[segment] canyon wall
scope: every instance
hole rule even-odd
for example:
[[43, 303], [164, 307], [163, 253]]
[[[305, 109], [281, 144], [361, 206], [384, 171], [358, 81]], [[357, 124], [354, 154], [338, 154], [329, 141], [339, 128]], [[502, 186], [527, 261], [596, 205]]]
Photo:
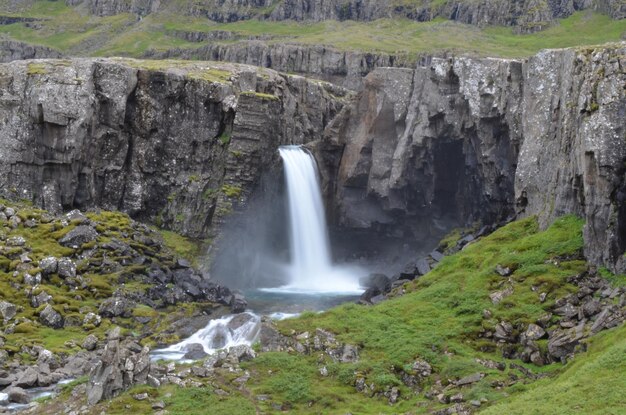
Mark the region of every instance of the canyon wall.
[[342, 51], [334, 48], [318, 45], [307, 45], [282, 43], [272, 44], [257, 40], [255, 41], [244, 41], [228, 44], [217, 44], [213, 43], [192, 49], [172, 49], [162, 52], [150, 51], [145, 54], [146, 58], [168, 59], [172, 58], [235, 62], [269, 68], [282, 72], [295, 73], [331, 82], [346, 88], [354, 90], [361, 90], [363, 86], [363, 78], [376, 67], [413, 67], [420, 59], [403, 54], [396, 54], [374, 53], [354, 51]]
[[566, 17], [579, 10], [593, 9], [601, 11], [616, 19], [626, 18], [626, 4], [621, 0], [554, 0], [550, 1], [528, 0], [497, 0], [475, 1], [448, 0], [444, 1], [344, 0], [214, 0], [194, 1], [142, 0], [66, 0], [67, 4], [82, 7], [92, 14], [99, 16], [107, 16], [123, 13], [133, 13], [141, 17], [156, 12], [173, 12], [198, 17], [202, 17], [219, 22], [233, 22], [252, 18], [277, 21], [290, 20], [301, 21], [348, 20], [369, 21], [382, 18], [406, 18], [418, 21], [429, 21], [437, 18], [441, 18], [479, 26], [494, 25], [516, 26], [519, 32], [527, 33], [547, 28], [555, 19]]
[[276, 148], [282, 144], [308, 142], [320, 136], [326, 125], [342, 107], [346, 92], [333, 85], [243, 65], [190, 63], [186, 64], [107, 59], [74, 59], [70, 60], [24, 61], [0, 65], [0, 193], [6, 198], [29, 200], [50, 210], [97, 207], [122, 210], [137, 218], [153, 222], [191, 236], [208, 236], [213, 223], [245, 204], [262, 171], [278, 161]]
[[453, 224], [498, 223], [514, 216], [538, 215], [543, 227], [559, 216], [572, 213], [586, 218], [584, 233], [586, 254], [593, 263], [606, 266], [615, 271], [624, 271], [624, 251], [626, 247], [626, 45], [622, 43], [607, 47], [570, 49], [543, 52], [527, 61], [464, 58], [434, 59], [427, 65], [411, 69], [378, 68], [365, 79], [365, 88], [351, 105], [345, 107], [327, 129], [323, 140], [315, 147], [320, 160], [327, 194], [335, 201], [332, 215], [335, 222], [346, 229], [368, 229], [398, 237], [421, 238]]

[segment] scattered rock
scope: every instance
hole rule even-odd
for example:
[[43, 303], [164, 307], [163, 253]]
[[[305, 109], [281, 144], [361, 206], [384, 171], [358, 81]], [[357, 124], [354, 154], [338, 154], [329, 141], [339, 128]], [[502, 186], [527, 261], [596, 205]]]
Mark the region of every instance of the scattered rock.
[[51, 257], [46, 257], [40, 260], [39, 263], [39, 268], [40, 268], [43, 275], [46, 276], [57, 272], [58, 260], [57, 258], [50, 256]]
[[476, 373], [471, 375], [470, 375], [460, 379], [456, 383], [457, 386], [463, 386], [478, 382], [484, 377], [484, 373]]
[[67, 258], [62, 258], [58, 260], [57, 269], [58, 275], [64, 278], [76, 278], [76, 264], [71, 259]]
[[55, 310], [49, 303], [40, 313], [39, 317], [39, 321], [43, 324], [52, 328], [57, 329], [62, 328], [64, 324], [64, 320], [62, 315]]
[[97, 346], [98, 342], [98, 338], [94, 334], [90, 334], [84, 339], [82, 344], [82, 348], [89, 351], [95, 350]]
[[524, 334], [526, 338], [526, 339], [533, 340], [537, 340], [542, 338], [546, 334], [545, 330], [541, 327], [535, 324], [529, 324], [528, 328]]
[[5, 301], [0, 301], [0, 315], [3, 319], [5, 323], [12, 319], [16, 315], [17, 311], [17, 309], [15, 305], [9, 302]]
[[123, 297], [113, 297], [109, 298], [102, 302], [99, 308], [99, 313], [101, 316], [110, 318], [113, 317], [131, 317], [132, 310], [135, 306], [135, 303]]
[[93, 227], [85, 225], [81, 225], [76, 227], [70, 231], [58, 241], [62, 246], [73, 247], [79, 247], [86, 243], [90, 242], [94, 240], [98, 237], [98, 233]]
[[500, 264], [497, 264], [496, 267], [495, 271], [501, 276], [504, 277], [506, 277], [512, 274], [512, 270], [508, 267], [505, 267]]

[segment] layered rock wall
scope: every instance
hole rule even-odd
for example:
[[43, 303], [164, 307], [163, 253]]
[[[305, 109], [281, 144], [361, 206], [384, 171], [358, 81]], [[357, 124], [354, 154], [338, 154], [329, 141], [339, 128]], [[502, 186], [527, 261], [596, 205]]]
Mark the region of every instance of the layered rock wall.
[[581, 216], [586, 220], [584, 235], [587, 256], [593, 263], [607, 265], [614, 271], [626, 271], [624, 253], [626, 246], [626, 44], [617, 47], [543, 51], [529, 60], [525, 69], [525, 86], [522, 110], [523, 118], [524, 143], [521, 149], [516, 175], [515, 194], [518, 213], [522, 215], [537, 215], [544, 226], [550, 223], [558, 216], [571, 213]]
[[[156, 12], [175, 12], [198, 17], [204, 17], [219, 22], [232, 22], [254, 18], [278, 21], [288, 20], [303, 21], [346, 20], [371, 21], [376, 19], [400, 17], [418, 21], [430, 21], [437, 17], [479, 26], [494, 25], [516, 26], [520, 32], [533, 32], [548, 27], [554, 19], [566, 17], [579, 10], [592, 9], [599, 10], [617, 19], [624, 18], [626, 12], [623, 0], [552, 0], [547, 2], [538, 0], [503, 0], [469, 1], [452, 0], [442, 1], [425, 1], [335, 0], [208, 0], [199, 2], [183, 1], [172, 2], [165, 0], [85, 0], [88, 12], [100, 16], [107, 16], [123, 13], [132, 13], [142, 16]], [[81, 4], [81, 0], [65, 0], [72, 5]]]
[[513, 216], [538, 215], [544, 227], [563, 214], [575, 214], [586, 218], [584, 233], [586, 254], [593, 263], [606, 266], [615, 272], [624, 270], [624, 251], [626, 247], [626, 47], [623, 43], [607, 47], [571, 49], [542, 52], [527, 61], [464, 58], [436, 59], [414, 70], [386, 68], [375, 69], [366, 79], [364, 90], [353, 104], [346, 107], [327, 129], [323, 141], [315, 147], [323, 166], [327, 194], [334, 202], [333, 219], [340, 226], [355, 229], [372, 229], [399, 237], [420, 238], [452, 224], [496, 223]]
[[307, 142], [317, 137], [341, 107], [345, 91], [332, 85], [241, 65], [177, 64], [115, 60], [78, 59], [57, 61], [23, 61], [0, 66], [0, 142], [0, 188], [3, 197], [29, 200], [48, 209], [100, 207], [125, 211], [138, 218], [152, 221], [190, 236], [206, 236], [212, 223], [244, 204], [261, 172], [277, 160], [276, 147], [281, 144]]
[[377, 67], [413, 67], [417, 59], [402, 54], [396, 55], [350, 51], [343, 51], [328, 47], [313, 45], [283, 44], [285, 43], [271, 44], [261, 41], [245, 41], [231, 44], [209, 44], [195, 49], [173, 49], [163, 52], [150, 51], [145, 56], [149, 58], [175, 58], [235, 62], [269, 68], [282, 72], [295, 73], [332, 82], [349, 89], [358, 90], [362, 89], [363, 83], [363, 77]]

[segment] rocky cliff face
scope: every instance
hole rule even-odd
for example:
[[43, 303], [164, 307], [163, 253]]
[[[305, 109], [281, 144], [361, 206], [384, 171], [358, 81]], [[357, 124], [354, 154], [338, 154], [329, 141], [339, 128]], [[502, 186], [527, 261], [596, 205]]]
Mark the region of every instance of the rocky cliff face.
[[538, 215], [544, 226], [562, 214], [573, 213], [585, 218], [584, 236], [586, 245], [586, 255], [593, 263], [607, 265], [614, 271], [626, 271], [624, 254], [626, 247], [626, 45], [607, 48], [551, 51], [540, 53], [529, 60], [526, 66], [524, 95], [522, 108], [524, 141], [520, 154], [516, 175], [515, 194], [518, 212], [522, 215]]
[[[554, 19], [566, 17], [579, 10], [594, 9], [604, 12], [617, 19], [624, 18], [626, 12], [623, 0], [557, 0], [553, 1], [525, 0], [521, 1], [505, 0], [471, 1], [448, 0], [444, 1], [418, 1], [342, 0], [282, 0], [278, 1], [266, 0], [207, 0], [200, 2], [174, 2], [154, 0], [135, 0], [131, 1], [109, 0], [85, 0], [87, 8], [91, 13], [100, 16], [107, 16], [123, 13], [133, 13], [141, 16], [160, 11], [173, 11], [199, 17], [205, 17], [217, 22], [232, 22], [254, 18], [280, 21], [285, 20], [308, 21], [339, 20], [350, 20], [369, 21], [382, 18], [401, 17], [419, 21], [430, 21], [438, 17], [474, 25], [498, 25], [517, 26], [520, 32], [533, 32], [549, 26]], [[69, 0], [72, 5], [80, 4], [80, 1]]]
[[433, 59], [429, 65], [414, 69], [377, 69], [367, 77], [365, 90], [355, 104], [345, 108], [328, 130], [324, 146], [343, 149], [341, 160], [326, 157], [330, 178], [337, 177], [329, 186], [337, 199], [336, 220], [342, 226], [356, 228], [375, 228], [395, 236], [413, 238], [428, 236], [427, 229], [432, 225], [446, 227], [454, 223], [479, 221], [491, 223], [504, 219], [513, 214], [512, 198], [516, 160], [522, 137], [520, 111], [522, 91], [522, 63], [518, 61], [458, 58], [454, 59]]
[[363, 86], [363, 77], [377, 67], [411, 67], [415, 65], [416, 59], [405, 55], [392, 55], [381, 53], [369, 53], [353, 51], [342, 51], [332, 48], [321, 46], [311, 46], [292, 44], [269, 44], [262, 41], [245, 41], [231, 44], [212, 44], [192, 49], [172, 49], [165, 52], [148, 52], [145, 57], [152, 58], [175, 58], [235, 62], [269, 68], [283, 72], [300, 74], [332, 82], [349, 89], [360, 90]]
[[433, 59], [430, 64], [414, 69], [376, 69], [366, 79], [364, 90], [353, 104], [346, 107], [327, 129], [324, 141], [318, 144], [317, 151], [323, 167], [327, 193], [334, 201], [334, 219], [340, 226], [356, 229], [375, 229], [397, 237], [418, 238], [451, 223], [498, 222], [512, 215], [538, 215], [544, 227], [558, 216], [573, 213], [586, 218], [585, 234], [586, 254], [593, 263], [605, 265], [614, 271], [624, 270], [624, 251], [626, 247], [626, 134], [625, 45], [621, 44], [604, 48], [560, 50], [541, 53], [526, 62], [507, 60], [459, 58], [453, 59]]
[[0, 185], [2, 197], [30, 200], [55, 212], [63, 208], [97, 206], [125, 211], [138, 218], [152, 221], [190, 236], [206, 236], [212, 223], [245, 203], [261, 172], [277, 160], [276, 147], [281, 144], [307, 142], [317, 137], [342, 106], [345, 91], [332, 85], [242, 65], [191, 63], [175, 63], [101, 59], [77, 59], [73, 60], [25, 61], [0, 66], [0, 138], [3, 150], [0, 154]]
[[57, 58], [61, 58], [62, 54], [56, 50], [40, 46], [32, 45], [22, 42], [2, 40], [4, 41], [0, 41], [0, 63], [10, 62], [15, 60], [34, 59]]

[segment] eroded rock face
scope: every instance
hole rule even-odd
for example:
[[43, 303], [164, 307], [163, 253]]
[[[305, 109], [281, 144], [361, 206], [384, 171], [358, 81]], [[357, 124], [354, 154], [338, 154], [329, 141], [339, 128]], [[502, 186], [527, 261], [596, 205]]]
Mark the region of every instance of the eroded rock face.
[[412, 69], [377, 68], [366, 79], [365, 88], [354, 103], [345, 107], [326, 130], [324, 140], [315, 147], [327, 196], [332, 201], [334, 222], [345, 228], [373, 230], [393, 237], [423, 238], [451, 224], [479, 221], [492, 225], [514, 216], [539, 215], [540, 224], [546, 228], [558, 215], [575, 214], [585, 218], [585, 254], [592, 263], [609, 267], [613, 272], [624, 272], [626, 241], [626, 139], [625, 47], [623, 43], [602, 48], [571, 49], [542, 52], [527, 61], [465, 58], [445, 59], [435, 58], [427, 65]]
[[626, 264], [623, 254], [626, 248], [626, 91], [624, 87], [626, 80], [626, 45], [594, 49], [589, 48], [542, 52], [530, 59], [526, 66], [524, 97], [522, 106], [524, 139], [520, 154], [516, 176], [515, 193], [518, 214], [522, 216], [537, 215], [544, 228], [557, 217], [569, 213], [583, 217], [586, 222], [584, 229], [585, 254], [592, 263], [605, 265], [615, 272], [624, 272]]
[[429, 65], [414, 69], [376, 69], [366, 79], [366, 87], [355, 104], [345, 108], [328, 129], [320, 152], [329, 147], [344, 148], [341, 160], [321, 157], [330, 173], [322, 175], [328, 179], [327, 187], [337, 201], [335, 216], [340, 226], [351, 228], [374, 228], [396, 237], [424, 238], [435, 221], [481, 221], [494, 223], [514, 213], [511, 200], [517, 154], [521, 139], [520, 107], [522, 92], [522, 63], [518, 61], [489, 59], [444, 59], [434, 58]]
[[[0, 145], [5, 149], [0, 156], [1, 196], [28, 199], [48, 209], [99, 207], [124, 211], [142, 220], [154, 221], [189, 236], [206, 236], [211, 225], [243, 204], [262, 171], [278, 161], [276, 149], [279, 145], [303, 143], [316, 138], [341, 107], [346, 92], [337, 87], [247, 66], [228, 64], [191, 63], [186, 65], [145, 63], [110, 59], [76, 59], [69, 61], [23, 61], [0, 66], [0, 81], [3, 91], [0, 103]], [[140, 69], [154, 64], [155, 69]]]

